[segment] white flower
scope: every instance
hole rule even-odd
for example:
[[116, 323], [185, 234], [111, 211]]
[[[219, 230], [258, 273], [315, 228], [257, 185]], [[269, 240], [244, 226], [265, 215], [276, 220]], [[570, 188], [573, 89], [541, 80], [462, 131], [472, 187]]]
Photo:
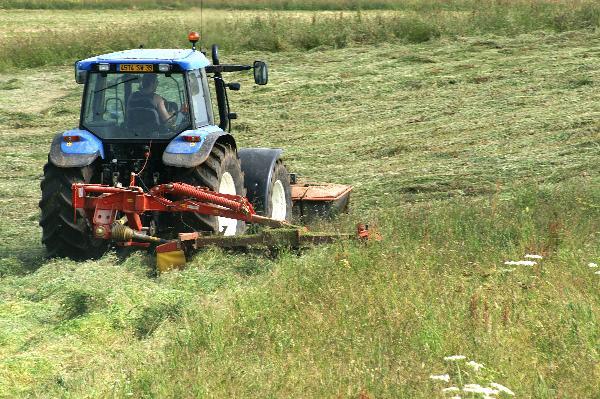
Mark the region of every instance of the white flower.
[[542, 259], [544, 258], [540, 255], [532, 254], [527, 254], [523, 257], [530, 259]]
[[479, 393], [487, 396], [490, 395], [494, 395], [498, 393], [500, 391], [490, 388], [483, 387], [478, 384], [466, 384], [463, 388], [464, 393], [465, 392], [472, 393]]
[[496, 395], [500, 392], [498, 390], [487, 387], [483, 388], [482, 389], [482, 393], [486, 396], [491, 395], [489, 396]]
[[499, 391], [507, 394], [513, 396], [515, 395], [513, 391], [506, 387], [500, 384], [493, 382], [489, 384], [491, 385], [490, 386], [498, 390]]
[[590, 262], [589, 264], [588, 262], [588, 267], [593, 268], [599, 267], [597, 266], [599, 265], [593, 262]]
[[471, 360], [472, 361], [467, 362], [467, 366], [468, 365], [474, 369], [474, 371], [478, 371], [485, 366], [482, 365], [484, 364], [481, 364]]
[[599, 271], [597, 271], [593, 274], [600, 275], [600, 269]]
[[451, 355], [453, 356], [448, 356], [444, 357], [444, 360], [447, 361], [457, 361], [466, 359], [466, 357], [462, 355]]
[[465, 384], [463, 388], [464, 389], [478, 389], [482, 388], [481, 385], [477, 384]]
[[528, 266], [532, 266], [537, 264], [537, 262], [533, 261], [505, 261], [504, 264], [507, 265], [511, 265]]
[[453, 386], [451, 387], [449, 387], [442, 389], [442, 392], [446, 393], [451, 392], [459, 392], [460, 390], [460, 388]]
[[443, 374], [441, 375], [430, 375], [429, 378], [433, 380], [449, 382], [450, 378], [449, 374]]

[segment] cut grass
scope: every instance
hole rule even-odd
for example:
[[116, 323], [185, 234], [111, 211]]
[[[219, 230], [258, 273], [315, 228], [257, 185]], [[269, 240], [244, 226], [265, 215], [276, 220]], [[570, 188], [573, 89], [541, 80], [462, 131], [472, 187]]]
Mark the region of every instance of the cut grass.
[[[100, 260], [81, 263], [43, 259], [38, 220], [39, 181], [52, 135], [76, 125], [81, 88], [73, 83], [71, 65], [0, 73], [0, 82], [20, 82], [0, 96], [0, 314], [0, 396], [13, 397], [232, 397], [435, 397], [440, 390], [427, 376], [445, 371], [444, 355], [463, 354], [487, 365], [498, 382], [508, 386], [521, 397], [593, 397], [599, 390], [600, 301], [597, 277], [586, 263], [600, 263], [599, 180], [600, 113], [598, 33], [585, 32], [539, 33], [511, 38], [494, 35], [430, 41], [416, 44], [382, 43], [376, 46], [304, 51], [221, 53], [225, 62], [270, 61], [272, 82], [266, 87], [254, 87], [249, 75], [231, 75], [242, 82], [242, 91], [231, 95], [233, 111], [240, 113], [233, 130], [240, 146], [283, 147], [289, 168], [312, 179], [354, 184], [353, 214], [333, 227], [351, 230], [353, 221], [372, 221], [381, 228], [384, 240], [364, 246], [348, 242], [316, 248], [299, 255], [286, 253], [275, 259], [247, 254], [226, 254], [215, 249], [195, 256], [186, 270], [153, 277], [149, 259], [140, 254], [121, 259], [111, 253]], [[504, 260], [520, 260], [526, 252], [544, 255], [538, 265], [507, 272]]]

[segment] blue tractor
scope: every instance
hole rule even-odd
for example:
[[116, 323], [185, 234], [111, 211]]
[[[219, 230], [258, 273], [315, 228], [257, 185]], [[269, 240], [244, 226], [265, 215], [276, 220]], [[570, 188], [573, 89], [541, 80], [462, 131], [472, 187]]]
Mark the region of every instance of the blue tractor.
[[[290, 221], [292, 214], [292, 190], [289, 174], [281, 160], [282, 149], [250, 148], [238, 149], [234, 138], [230, 133], [230, 121], [238, 116], [229, 109], [228, 90], [240, 90], [240, 84], [225, 82], [223, 73], [253, 70], [256, 85], [265, 85], [268, 81], [267, 65], [260, 60], [248, 65], [220, 64], [217, 46], [212, 47], [210, 62], [205, 53], [195, 50], [198, 34], [190, 33], [191, 49], [136, 49], [101, 55], [75, 62], [75, 82], [84, 85], [79, 127], [54, 136], [42, 182], [41, 216], [42, 238], [49, 255], [82, 259], [101, 256], [110, 244], [94, 234], [91, 219], [94, 215], [73, 207], [72, 185], [80, 183], [119, 187], [127, 186], [133, 173], [137, 179], [137, 185], [146, 188], [169, 182], [182, 182], [195, 187], [204, 187], [218, 193], [248, 197], [258, 214], [277, 220]], [[188, 212], [176, 213], [149, 212], [143, 215], [144, 235], [165, 237], [187, 232], [218, 233], [225, 236], [242, 234], [246, 227], [244, 221], [219, 216]]]

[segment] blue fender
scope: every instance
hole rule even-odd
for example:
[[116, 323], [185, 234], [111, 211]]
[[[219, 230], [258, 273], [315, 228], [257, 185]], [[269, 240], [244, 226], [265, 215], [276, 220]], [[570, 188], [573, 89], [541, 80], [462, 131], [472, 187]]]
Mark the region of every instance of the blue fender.
[[266, 201], [269, 195], [269, 189], [275, 164], [283, 152], [283, 149], [261, 148], [245, 148], [237, 151], [241, 162], [241, 167], [244, 174], [244, 184], [247, 192], [246, 195], [256, 210], [260, 214], [264, 214]]
[[[206, 161], [214, 145], [218, 141], [222, 141], [236, 148], [235, 141], [233, 137], [218, 127], [219, 126], [209, 125], [197, 129], [184, 131], [172, 140], [168, 145], [163, 154], [162, 159], [164, 164], [170, 166], [188, 168], [196, 167]], [[183, 136], [197, 136], [199, 141], [195, 142], [186, 141]]]
[[[96, 160], [99, 156], [104, 160], [104, 147], [102, 141], [90, 132], [82, 129], [73, 129], [59, 134], [55, 136], [52, 142], [49, 155], [49, 161], [58, 167], [83, 167], [89, 165]], [[78, 136], [78, 140], [70, 142], [64, 140], [64, 136]]]

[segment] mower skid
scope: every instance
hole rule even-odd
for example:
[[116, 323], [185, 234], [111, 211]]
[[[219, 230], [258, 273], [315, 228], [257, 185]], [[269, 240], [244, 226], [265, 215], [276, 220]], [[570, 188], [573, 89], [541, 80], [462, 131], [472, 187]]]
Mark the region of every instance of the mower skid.
[[[181, 233], [178, 239], [156, 247], [157, 263], [157, 269], [161, 273], [185, 266], [186, 261], [185, 254], [190, 254], [197, 250], [212, 246], [231, 249], [246, 250], [253, 248], [283, 248], [298, 249], [317, 244], [331, 243], [340, 240], [346, 240], [351, 238], [352, 234], [332, 233], [311, 233], [302, 228], [277, 228], [273, 229], [264, 229], [258, 233], [234, 236], [210, 235], [204, 236], [198, 233]], [[364, 239], [359, 228], [357, 238]]]
[[329, 183], [312, 183], [300, 182], [292, 185], [293, 216], [295, 220], [300, 220], [304, 222], [319, 219], [330, 219], [341, 213], [347, 213], [349, 204], [350, 196], [353, 186]]

